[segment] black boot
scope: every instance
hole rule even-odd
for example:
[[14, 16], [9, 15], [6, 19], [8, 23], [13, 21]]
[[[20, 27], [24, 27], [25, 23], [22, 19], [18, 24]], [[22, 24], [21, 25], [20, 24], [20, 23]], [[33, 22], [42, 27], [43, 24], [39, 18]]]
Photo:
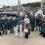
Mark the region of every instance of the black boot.
[[20, 33], [20, 30], [18, 28], [18, 33]]
[[27, 39], [28, 39], [28, 34], [26, 32], [24, 37]]
[[5, 31], [5, 35], [7, 35], [7, 31]]
[[44, 32], [42, 36], [45, 38], [45, 34]]
[[40, 35], [44, 34], [42, 33], [41, 31]]
[[28, 35], [30, 35], [30, 27], [28, 30]]
[[14, 30], [10, 30], [10, 34], [13, 33], [14, 35]]
[[2, 33], [0, 31], [0, 36], [2, 36]]
[[14, 35], [14, 31], [13, 29], [13, 33]]
[[31, 31], [34, 31], [34, 27], [33, 28], [32, 26]]
[[6, 30], [6, 34], [7, 36], [7, 32]]

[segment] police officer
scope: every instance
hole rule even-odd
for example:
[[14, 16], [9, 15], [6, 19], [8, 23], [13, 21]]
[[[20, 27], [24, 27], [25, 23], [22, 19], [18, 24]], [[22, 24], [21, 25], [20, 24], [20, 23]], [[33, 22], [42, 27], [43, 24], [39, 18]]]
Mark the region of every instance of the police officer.
[[13, 17], [11, 15], [10, 17], [10, 33], [14, 33], [14, 24], [13, 26], [14, 22]]
[[4, 27], [5, 35], [7, 35], [8, 26], [8, 22], [7, 24], [8, 20], [6, 15], [4, 15]]
[[15, 25], [15, 29], [14, 27], [15, 31], [15, 36], [18, 36], [19, 32], [19, 18], [16, 14]]
[[[22, 18], [19, 18], [19, 25], [20, 37], [24, 36], [22, 34], [23, 31], [22, 30], [22, 22], [23, 22]], [[21, 16], [20, 15], [20, 17], [21, 17]]]
[[36, 16], [32, 15], [31, 14], [30, 19], [31, 31], [34, 31], [35, 25], [35, 17]]
[[0, 36], [2, 36], [2, 33], [1, 32], [3, 27], [2, 24], [2, 15], [0, 18]]

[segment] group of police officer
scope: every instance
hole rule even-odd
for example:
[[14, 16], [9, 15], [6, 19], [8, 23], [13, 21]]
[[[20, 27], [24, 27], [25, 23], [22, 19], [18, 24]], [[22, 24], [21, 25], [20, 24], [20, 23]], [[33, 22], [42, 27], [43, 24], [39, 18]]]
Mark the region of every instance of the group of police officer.
[[[29, 37], [30, 31], [30, 21], [27, 15], [23, 16], [19, 16], [19, 20], [17, 17], [16, 19], [19, 21], [14, 21], [16, 22], [15, 25], [17, 23], [16, 27], [14, 27], [15, 33], [16, 36], [20, 35], [20, 37], [24, 36], [26, 39]], [[23, 35], [23, 34], [24, 34], [25, 35]]]
[[[29, 36], [30, 35], [30, 29], [31, 31], [34, 31], [35, 28], [35, 21], [36, 21], [36, 27], [39, 27], [39, 30], [41, 33], [40, 34], [42, 34], [40, 27], [41, 25], [42, 16], [39, 13], [37, 17], [35, 17], [35, 15], [23, 15], [23, 16], [21, 15], [19, 16], [19, 15], [16, 15], [14, 19], [11, 15], [9, 19], [5, 14], [4, 16], [0, 16], [0, 35], [5, 34], [7, 35], [7, 31], [10, 30], [10, 33], [14, 33], [15, 32], [15, 36], [19, 36], [20, 35], [20, 37], [24, 36], [27, 39]], [[3, 31], [3, 33], [2, 32]], [[35, 19], [36, 19], [36, 20]], [[37, 29], [36, 29], [37, 30]], [[24, 35], [23, 35], [24, 34]]]
[[[27, 39], [29, 34], [30, 34], [30, 29], [28, 32], [30, 22], [29, 17], [28, 19], [27, 15], [23, 16], [16, 16], [14, 19], [11, 15], [9, 19], [5, 14], [4, 16], [0, 16], [0, 36], [2, 36], [2, 34], [3, 34], [7, 35], [7, 31], [10, 30], [10, 33], [14, 33], [15, 30], [15, 36], [18, 36], [20, 33], [20, 37], [22, 37], [24, 32], [25, 36], [23, 36]], [[3, 32], [4, 33], [2, 33], [2, 32]]]
[[[9, 20], [6, 15], [3, 16], [1, 16], [0, 19], [0, 35], [2, 35], [1, 31], [2, 32], [3, 30], [3, 34], [7, 34], [7, 30], [12, 30], [13, 28], [13, 19], [11, 15]], [[11, 34], [11, 31], [10, 32]]]

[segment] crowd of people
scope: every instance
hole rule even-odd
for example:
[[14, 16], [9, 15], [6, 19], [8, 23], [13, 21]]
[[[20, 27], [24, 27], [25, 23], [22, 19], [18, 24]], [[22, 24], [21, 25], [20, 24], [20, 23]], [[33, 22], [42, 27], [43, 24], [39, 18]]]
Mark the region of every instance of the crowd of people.
[[16, 35], [17, 37], [20, 32], [20, 37], [24, 36], [23, 35], [24, 32], [25, 34], [25, 36], [23, 37], [28, 38], [28, 32], [31, 32], [29, 31], [28, 30], [30, 22], [29, 17], [28, 19], [27, 15], [23, 16], [17, 16], [13, 18], [11, 15], [9, 18], [5, 15], [3, 16], [1, 16], [0, 19], [0, 35], [2, 35], [2, 30], [3, 32], [3, 34], [7, 35], [8, 30], [10, 30], [10, 33], [15, 33], [15, 37]]
[[[41, 25], [42, 16], [38, 16], [41, 14], [39, 14], [36, 18], [35, 15], [25, 14], [27, 15], [17, 15], [13, 18], [11, 15], [9, 18], [5, 15], [3, 17], [1, 14], [0, 19], [0, 34], [2, 37], [2, 33], [3, 34], [7, 35], [8, 31], [9, 30], [10, 30], [10, 34], [13, 33], [15, 33], [15, 37], [16, 36], [20, 35], [20, 37], [24, 36], [27, 40], [30, 34], [30, 30], [33, 31], [34, 31], [35, 27], [35, 20], [36, 22], [36, 27], [38, 27], [42, 26]], [[42, 34], [40, 27], [39, 30]], [[37, 32], [37, 28], [36, 29]], [[3, 30], [3, 33], [2, 32]], [[24, 34], [24, 35], [23, 36], [23, 34]]]

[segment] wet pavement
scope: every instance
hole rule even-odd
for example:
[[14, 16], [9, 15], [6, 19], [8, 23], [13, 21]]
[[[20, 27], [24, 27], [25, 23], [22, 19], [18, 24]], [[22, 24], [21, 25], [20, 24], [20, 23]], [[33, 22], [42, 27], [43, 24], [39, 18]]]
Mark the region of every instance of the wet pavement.
[[16, 34], [9, 34], [9, 33], [6, 35], [0, 36], [0, 45], [45, 45], [45, 38], [38, 34], [41, 32], [35, 31], [33, 33], [32, 31], [28, 39], [25, 39], [23, 36], [22, 38], [18, 36], [17, 38], [15, 35]]

